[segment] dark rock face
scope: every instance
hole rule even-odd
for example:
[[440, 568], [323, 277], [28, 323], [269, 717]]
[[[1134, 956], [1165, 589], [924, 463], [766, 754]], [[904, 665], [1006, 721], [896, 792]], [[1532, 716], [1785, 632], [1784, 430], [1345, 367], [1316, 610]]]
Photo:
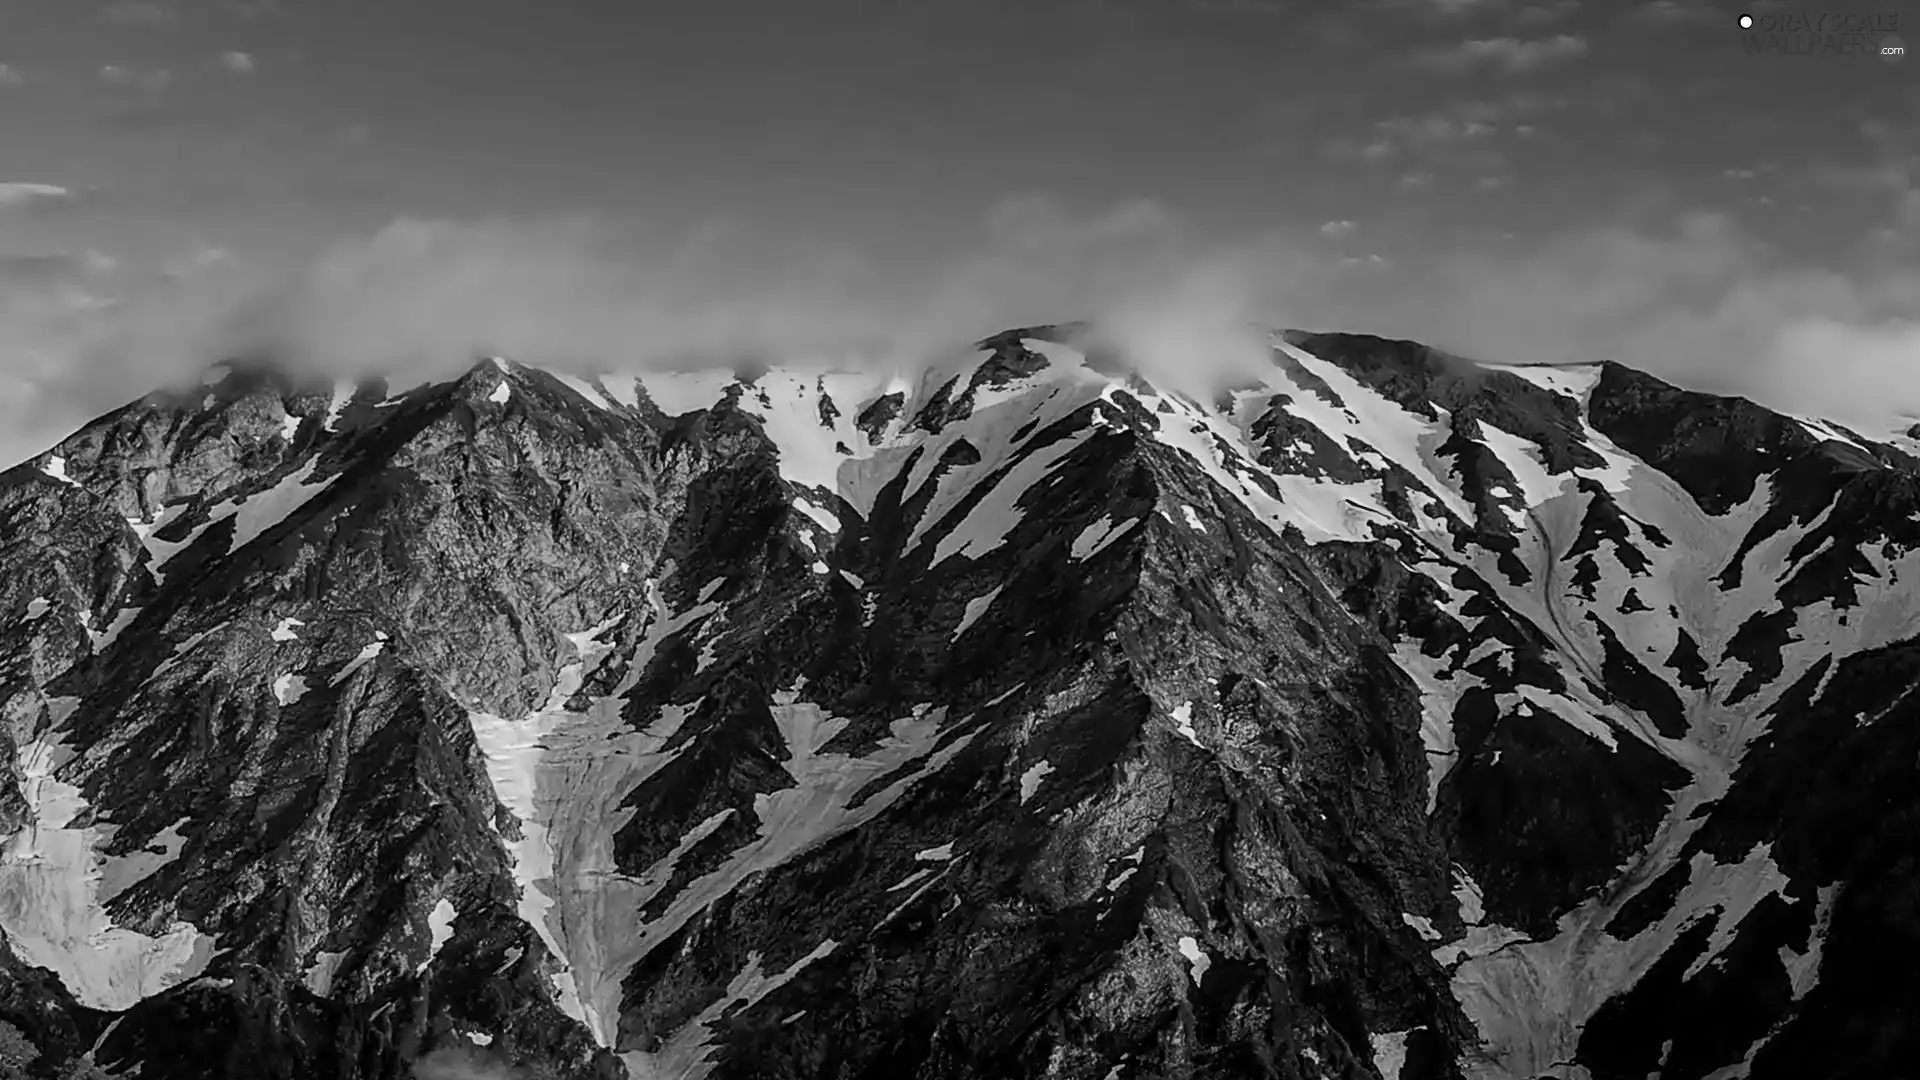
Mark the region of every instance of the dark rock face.
[[0, 1059], [37, 1076], [360, 1078], [419, 1076], [874, 1078], [1888, 1076], [1907, 1066], [1918, 1000], [1877, 977], [1914, 947], [1912, 648], [1915, 461], [1897, 449], [1613, 368], [1497, 369], [1384, 338], [1287, 334], [1268, 380], [1194, 395], [1154, 388], [1067, 324], [996, 334], [962, 367], [912, 384], [818, 370], [579, 379], [491, 360], [449, 384], [304, 386], [259, 363], [216, 368], [203, 387], [145, 397], [0, 477], [0, 829]]

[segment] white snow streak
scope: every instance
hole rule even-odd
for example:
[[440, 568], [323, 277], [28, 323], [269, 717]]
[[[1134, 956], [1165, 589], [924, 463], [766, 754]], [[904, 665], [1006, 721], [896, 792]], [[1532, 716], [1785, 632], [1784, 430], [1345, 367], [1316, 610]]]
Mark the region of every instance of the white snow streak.
[[1071, 557], [1076, 560], [1083, 560], [1096, 555], [1138, 525], [1141, 519], [1135, 518], [1116, 525], [1104, 515], [1083, 530], [1072, 543], [1070, 550]]
[[1003, 586], [997, 586], [985, 594], [967, 601], [960, 621], [950, 635], [950, 640], [956, 641], [990, 609], [992, 604], [1002, 591]]

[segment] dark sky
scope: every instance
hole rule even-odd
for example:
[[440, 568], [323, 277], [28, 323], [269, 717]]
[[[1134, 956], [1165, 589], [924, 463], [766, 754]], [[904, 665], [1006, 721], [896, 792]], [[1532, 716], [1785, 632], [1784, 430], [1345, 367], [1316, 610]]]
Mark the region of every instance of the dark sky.
[[[1747, 6], [1684, 0], [912, 0], [0, 0], [0, 350], [6, 400], [98, 404], [100, 326], [144, 305], [203, 310], [221, 290], [324, 263], [353, 279], [365, 250], [411, 289], [424, 277], [487, 281], [474, 295], [565, 293], [599, 268], [624, 286], [734, 295], [771, 334], [799, 309], [903, 303], [908, 280], [946, 309], [995, 319], [1022, 297], [1093, 303], [1113, 266], [1214, 267], [1300, 323], [1406, 333], [1505, 360], [1611, 358], [1778, 395], [1801, 387], [1726, 366], [1745, 352], [1841, 348], [1876, 357], [1858, 381], [1883, 381], [1912, 355], [1913, 278], [1920, 222], [1920, 59], [1881, 61], [1876, 33], [1844, 42], [1861, 55], [1748, 54], [1737, 17], [1894, 20], [1920, 45], [1920, 12], [1899, 5]], [[393, 222], [438, 223], [430, 251], [394, 256]], [[502, 269], [525, 244], [544, 275], [530, 285]], [[1077, 286], [1053, 292], [1024, 283], [1065, 276]], [[739, 311], [711, 302], [709, 326]], [[1826, 43], [1797, 33], [1788, 50]]]

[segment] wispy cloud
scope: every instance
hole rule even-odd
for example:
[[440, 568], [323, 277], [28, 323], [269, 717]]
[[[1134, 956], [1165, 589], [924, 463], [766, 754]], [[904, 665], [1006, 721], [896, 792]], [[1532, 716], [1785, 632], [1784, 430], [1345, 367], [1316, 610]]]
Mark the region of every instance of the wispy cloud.
[[123, 0], [109, 5], [101, 11], [101, 17], [108, 22], [124, 25], [153, 25], [171, 22], [175, 16], [175, 12], [167, 6], [147, 0]]
[[17, 68], [7, 63], [0, 63], [0, 87], [15, 86], [23, 84], [26, 80], [24, 73]]
[[1441, 114], [1466, 121], [1495, 125], [1513, 124], [1520, 121], [1533, 120], [1566, 110], [1571, 102], [1567, 96], [1522, 89], [1489, 97], [1464, 98], [1449, 103], [1440, 110]]
[[1724, 215], [1694, 214], [1661, 231], [1608, 227], [1571, 230], [1510, 254], [1457, 253], [1435, 260], [1420, 281], [1402, 281], [1393, 297], [1377, 309], [1378, 326], [1477, 358], [1505, 362], [1623, 362], [1703, 390], [1745, 394], [1777, 407], [1867, 421], [1903, 410], [1920, 411], [1920, 389], [1909, 376], [1920, 356], [1920, 274], [1863, 265], [1850, 272], [1785, 260]]
[[1463, 74], [1475, 71], [1490, 71], [1511, 74], [1522, 74], [1580, 58], [1589, 52], [1589, 45], [1584, 38], [1567, 33], [1551, 37], [1530, 39], [1507, 36], [1484, 39], [1470, 39], [1451, 46], [1424, 51], [1416, 55], [1416, 63], [1431, 70], [1454, 74]]
[[1708, 24], [1721, 23], [1731, 25], [1732, 19], [1705, 0], [1649, 0], [1626, 10], [1626, 16], [1630, 21], [1660, 25]]
[[1522, 4], [1515, 13], [1514, 22], [1523, 26], [1543, 26], [1558, 23], [1570, 17], [1580, 10], [1581, 6], [1580, 0], [1535, 0], [1535, 2]]
[[232, 73], [241, 75], [250, 74], [256, 70], [256, 60], [250, 53], [239, 51], [229, 51], [222, 54], [220, 58], [220, 63], [223, 68]]
[[1494, 124], [1444, 111], [1420, 116], [1398, 116], [1376, 121], [1366, 137], [1338, 136], [1327, 145], [1328, 152], [1335, 158], [1380, 163], [1435, 156], [1471, 143], [1483, 142], [1495, 135], [1498, 130]]
[[527, 1080], [527, 1071], [506, 1065], [487, 1055], [462, 1047], [443, 1047], [425, 1055], [413, 1066], [412, 1074], [418, 1080]]
[[568, 368], [629, 369], [655, 362], [825, 356], [909, 365], [945, 355], [1001, 328], [1078, 318], [1105, 321], [1149, 369], [1200, 372], [1265, 360], [1246, 322], [1402, 335], [1492, 362], [1619, 360], [1703, 388], [1744, 392], [1775, 405], [1842, 416], [1920, 406], [1920, 389], [1904, 376], [1920, 361], [1920, 276], [1894, 262], [1839, 270], [1790, 262], [1725, 216], [1688, 216], [1669, 229], [1582, 228], [1487, 248], [1484, 241], [1397, 262], [1267, 235], [1216, 242], [1173, 207], [1145, 198], [1079, 210], [1039, 195], [996, 204], [973, 242], [933, 255], [914, 272], [863, 252], [833, 249], [739, 224], [688, 235], [616, 228], [604, 221], [404, 221], [330, 247], [310, 263], [258, 285], [255, 268], [217, 263], [109, 307], [84, 307], [85, 296], [0, 288], [0, 431], [11, 432], [0, 455], [34, 453], [70, 426], [152, 386], [240, 352], [263, 352], [305, 369], [398, 371], [403, 379], [449, 375], [486, 351]]
[[1341, 219], [1326, 222], [1320, 226], [1319, 230], [1322, 235], [1330, 237], [1340, 237], [1353, 233], [1357, 227], [1356, 223], [1351, 220]]
[[1501, 22], [1529, 26], [1538, 26], [1560, 21], [1580, 9], [1580, 0], [1370, 0], [1368, 6], [1386, 15], [1423, 17], [1431, 21], [1462, 22], [1476, 20]]
[[1507, 0], [1425, 0], [1426, 5], [1434, 12], [1445, 17], [1458, 18], [1489, 14], [1504, 10], [1508, 5]]
[[99, 78], [110, 84], [152, 91], [163, 90], [172, 83], [172, 72], [163, 68], [142, 68], [109, 62], [98, 69]]
[[0, 208], [12, 207], [50, 199], [59, 199], [71, 197], [73, 193], [67, 188], [52, 184], [31, 182], [0, 182]]

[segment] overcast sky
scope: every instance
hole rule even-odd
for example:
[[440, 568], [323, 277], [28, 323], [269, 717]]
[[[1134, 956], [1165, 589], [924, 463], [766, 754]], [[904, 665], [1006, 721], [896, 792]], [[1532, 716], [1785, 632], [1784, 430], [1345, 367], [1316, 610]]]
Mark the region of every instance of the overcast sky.
[[[1920, 407], [1913, 315], [1920, 314], [1920, 59], [1746, 53], [1734, 4], [1662, 0], [361, 0], [0, 0], [0, 460], [32, 454], [81, 420], [241, 340], [309, 352], [441, 351], [483, 343], [612, 366], [703, 343], [750, 348], [993, 332], [995, 320], [1064, 319], [1137, 302], [1408, 336], [1500, 361], [1612, 359], [1807, 411]], [[1920, 46], [1920, 11], [1897, 4], [1788, 7], [1760, 0], [1744, 11], [1891, 18]], [[228, 318], [237, 297], [271, 284], [277, 299]]]

